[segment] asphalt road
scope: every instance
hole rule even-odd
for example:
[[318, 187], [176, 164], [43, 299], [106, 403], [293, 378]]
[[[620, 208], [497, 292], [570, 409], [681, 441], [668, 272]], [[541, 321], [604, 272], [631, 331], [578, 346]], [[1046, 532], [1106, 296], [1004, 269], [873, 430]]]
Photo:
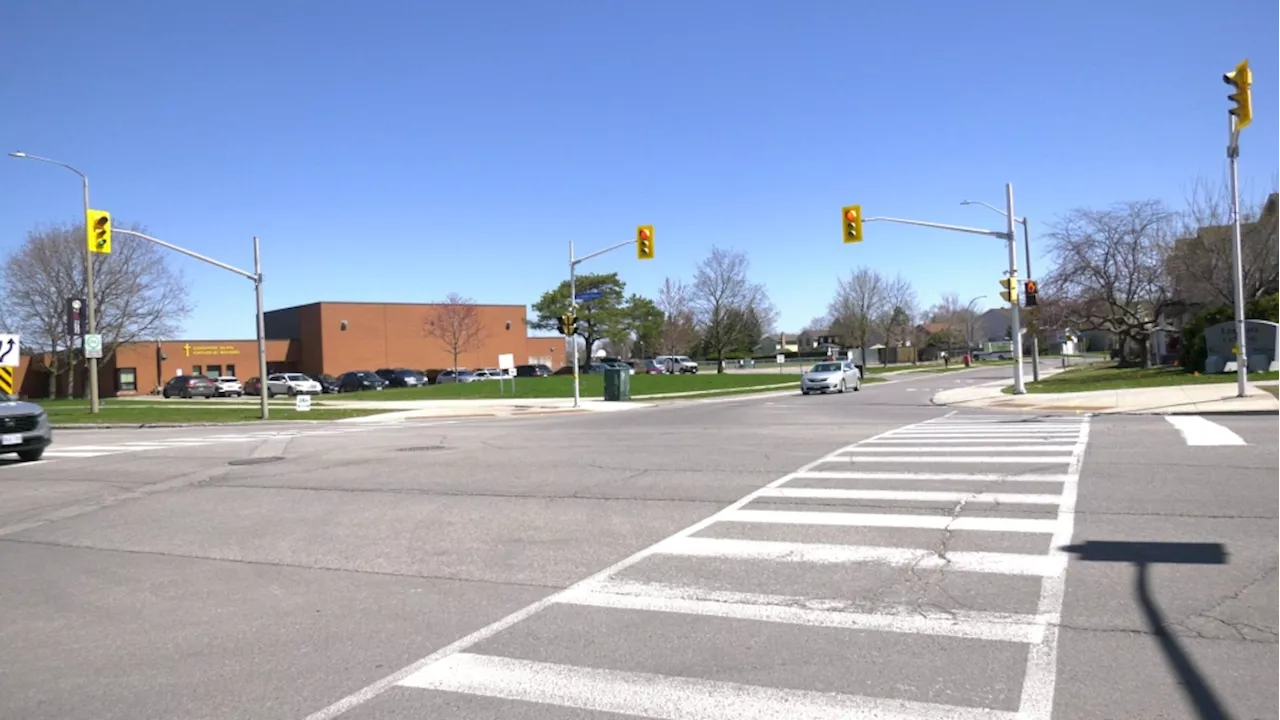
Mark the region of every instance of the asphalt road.
[[840, 396], [780, 396], [673, 402], [628, 412], [375, 426], [333, 425], [62, 432], [48, 462], [0, 464], [0, 715], [25, 720], [487, 718], [604, 720], [608, 718], [1262, 718], [1277, 717], [1277, 417], [1218, 416], [1179, 426], [1162, 417], [1055, 417], [948, 411], [927, 402], [937, 390], [1004, 376], [1008, 367], [897, 380]]

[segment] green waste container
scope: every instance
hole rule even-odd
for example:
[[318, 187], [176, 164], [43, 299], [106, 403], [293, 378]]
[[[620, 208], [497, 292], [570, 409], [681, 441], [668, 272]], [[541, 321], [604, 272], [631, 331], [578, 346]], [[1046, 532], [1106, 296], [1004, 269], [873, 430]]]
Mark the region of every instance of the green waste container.
[[604, 401], [626, 401], [630, 399], [630, 369], [623, 368], [607, 367], [604, 374]]

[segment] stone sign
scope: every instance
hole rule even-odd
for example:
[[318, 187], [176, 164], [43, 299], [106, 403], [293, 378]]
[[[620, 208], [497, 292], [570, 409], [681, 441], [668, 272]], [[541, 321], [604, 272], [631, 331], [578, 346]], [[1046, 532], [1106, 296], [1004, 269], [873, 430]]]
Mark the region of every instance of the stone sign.
[[[1276, 371], [1280, 365], [1277, 361], [1277, 346], [1280, 339], [1280, 324], [1258, 320], [1247, 320], [1245, 324], [1246, 342], [1246, 351], [1248, 355], [1248, 372]], [[1236, 372], [1236, 348], [1237, 334], [1235, 321], [1218, 324], [1205, 329], [1205, 340], [1207, 351], [1207, 357], [1205, 367], [1206, 373]]]

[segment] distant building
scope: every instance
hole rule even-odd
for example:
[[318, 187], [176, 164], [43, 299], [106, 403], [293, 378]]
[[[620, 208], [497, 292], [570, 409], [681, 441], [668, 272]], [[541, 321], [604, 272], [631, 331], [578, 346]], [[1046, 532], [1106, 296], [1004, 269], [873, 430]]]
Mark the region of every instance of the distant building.
[[[265, 312], [267, 372], [299, 372], [310, 375], [385, 368], [442, 369], [452, 366], [452, 351], [443, 341], [429, 335], [426, 329], [444, 306], [435, 304], [319, 302]], [[243, 380], [259, 375], [256, 340], [234, 339], [136, 341], [118, 346], [99, 368], [99, 389], [102, 397], [150, 393], [175, 375], [235, 375]], [[563, 336], [528, 337], [525, 305], [475, 305], [481, 329], [479, 342], [459, 355], [459, 364], [465, 368], [497, 367], [499, 354], [512, 354], [515, 364], [545, 364], [555, 369], [563, 365], [566, 346]], [[26, 397], [47, 397], [51, 381], [39, 358], [24, 357], [13, 384]], [[81, 363], [75, 385], [77, 392], [86, 385], [87, 375]], [[65, 387], [65, 378], [58, 379], [59, 394]]]

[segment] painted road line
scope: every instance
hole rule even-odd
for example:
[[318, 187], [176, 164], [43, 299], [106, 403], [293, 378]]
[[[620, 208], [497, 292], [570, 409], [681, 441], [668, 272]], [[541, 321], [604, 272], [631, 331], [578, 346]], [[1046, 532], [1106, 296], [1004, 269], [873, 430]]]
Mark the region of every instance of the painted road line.
[[[1031, 443], [1055, 443], [1070, 442], [1074, 443], [1077, 437], [1073, 434], [1069, 436], [1037, 436], [1013, 438], [987, 437], [966, 437], [962, 438], [948, 437], [936, 438], [932, 436], [899, 436], [869, 442], [867, 446], [887, 446], [917, 444], [924, 440], [933, 445], [944, 444], [1003, 443], [1010, 445], [1021, 445]], [[1043, 448], [1042, 444], [1036, 447]], [[1003, 446], [999, 449], [1008, 449]]]
[[816, 627], [955, 637], [1001, 642], [1036, 643], [1041, 642], [1047, 622], [1025, 615], [977, 611], [943, 612], [914, 607], [877, 608], [873, 613], [860, 612], [849, 600], [710, 590], [690, 586], [609, 580], [592, 587], [582, 587], [560, 598], [559, 603], [614, 609], [692, 615]]
[[658, 552], [664, 555], [742, 560], [764, 560], [776, 562], [822, 565], [870, 564], [926, 570], [945, 569], [949, 571], [1044, 577], [1059, 574], [1065, 569], [1065, 561], [1045, 555], [1034, 554], [968, 551], [949, 551], [945, 559], [928, 549], [881, 546], [863, 546], [703, 537], [672, 538], [659, 544]]
[[940, 447], [932, 447], [921, 445], [911, 445], [887, 447], [863, 446], [847, 450], [841, 455], [854, 455], [862, 453], [904, 452], [921, 453], [984, 452], [1000, 452], [1004, 451], [1023, 452], [1056, 451], [1071, 451], [1075, 445], [994, 446]]
[[879, 527], [960, 530], [1053, 534], [1057, 521], [1049, 519], [992, 517], [953, 517], [949, 514], [921, 515], [808, 511], [736, 510], [720, 518], [722, 522], [864, 527]]
[[1012, 457], [1008, 456], [932, 457], [908, 456], [860, 457], [854, 458], [846, 454], [841, 454], [821, 461], [825, 463], [931, 463], [937, 464], [954, 463], [990, 464], [1005, 463], [1032, 464], [1067, 464], [1071, 462], [1071, 456], [1067, 455], [1053, 456], [1030, 456]]
[[1188, 446], [1235, 446], [1248, 444], [1243, 438], [1226, 427], [1200, 416], [1190, 415], [1168, 415], [1164, 418], [1179, 431]]
[[1021, 493], [970, 493], [954, 491], [905, 491], [817, 488], [786, 486], [762, 492], [761, 497], [798, 498], [817, 498], [851, 500], [878, 500], [916, 502], [983, 503], [1008, 504], [1034, 504], [1057, 505], [1061, 499], [1061, 495]]
[[890, 480], [895, 481], [953, 481], [976, 482], [1041, 482], [1064, 483], [1076, 481], [1076, 476], [1071, 474], [1042, 474], [1038, 473], [1022, 474], [976, 473], [941, 473], [935, 472], [923, 473], [883, 472], [857, 471], [829, 471], [809, 470], [793, 474], [795, 479], [842, 479], [868, 481]]
[[1017, 713], [993, 710], [821, 692], [762, 687], [737, 683], [644, 673], [592, 668], [458, 652], [399, 681], [399, 686], [475, 695], [666, 720], [775, 720], [779, 718], [803, 718], [807, 720], [847, 720], [854, 717], [873, 717], [885, 720], [1015, 720]]
[[[1056, 623], [1046, 629], [1044, 641], [1029, 647], [1027, 666], [1019, 708], [1019, 716], [1027, 720], [1051, 720], [1053, 713], [1053, 700], [1056, 686], [1058, 629]], [[1055, 522], [1057, 526], [1050, 540], [1048, 556], [1061, 563], [1064, 570], [1069, 559], [1064, 548], [1070, 544], [1073, 536], [1079, 476], [1089, 437], [1090, 426], [1086, 420], [1067, 472], [1078, 479], [1063, 485], [1063, 495]], [[1043, 616], [1061, 617], [1065, 594], [1065, 572], [1046, 577], [1042, 582], [1037, 614]]]

